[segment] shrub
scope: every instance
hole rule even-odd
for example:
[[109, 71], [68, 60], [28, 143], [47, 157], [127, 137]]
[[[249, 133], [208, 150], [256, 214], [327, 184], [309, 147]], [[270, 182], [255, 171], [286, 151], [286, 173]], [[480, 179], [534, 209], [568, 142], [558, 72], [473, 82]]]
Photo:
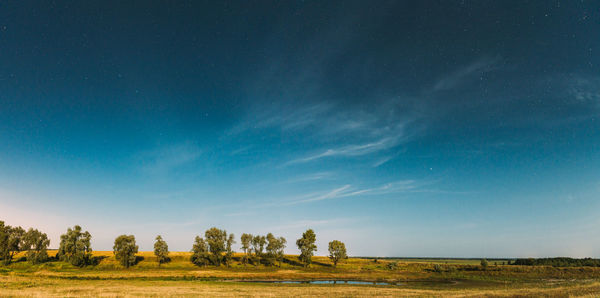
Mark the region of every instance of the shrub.
[[488, 262], [485, 258], [481, 260], [480, 264], [483, 270], [487, 270], [488, 265], [490, 264]]
[[398, 263], [397, 261], [395, 262], [390, 262], [386, 264], [388, 265], [386, 265], [389, 270], [396, 270], [398, 267]]

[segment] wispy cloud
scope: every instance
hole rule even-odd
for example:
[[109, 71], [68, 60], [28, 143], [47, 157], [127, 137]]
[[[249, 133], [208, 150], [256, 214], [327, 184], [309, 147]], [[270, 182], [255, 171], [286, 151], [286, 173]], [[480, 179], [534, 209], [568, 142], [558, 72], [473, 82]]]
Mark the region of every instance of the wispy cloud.
[[600, 108], [600, 77], [577, 77], [571, 80], [569, 92], [570, 92], [577, 102], [586, 105], [591, 105]]
[[332, 218], [334, 219], [304, 220], [299, 220], [284, 224], [278, 225], [273, 228], [278, 231], [285, 231], [289, 230], [298, 229], [312, 228], [320, 226], [330, 226], [336, 224], [345, 223], [353, 221], [355, 219], [345, 218]]
[[325, 192], [315, 193], [309, 194], [302, 197], [277, 203], [280, 205], [292, 205], [326, 200], [343, 198], [352, 197], [360, 195], [381, 195], [393, 193], [409, 192], [417, 189], [421, 185], [414, 180], [402, 180], [392, 183], [388, 183], [378, 187], [372, 188], [356, 188], [349, 184], [344, 185]]
[[292, 183], [303, 182], [321, 180], [327, 179], [331, 179], [334, 173], [330, 172], [316, 172], [318, 173], [313, 173], [299, 176], [285, 181], [287, 183]]
[[436, 82], [433, 87], [434, 92], [452, 89], [460, 85], [466, 80], [471, 77], [477, 74], [481, 74], [490, 71], [495, 68], [500, 60], [500, 57], [484, 57], [477, 60], [468, 65], [461, 68], [443, 77]]
[[229, 135], [237, 135], [252, 130], [271, 128], [279, 128], [285, 131], [292, 130], [302, 129], [316, 125], [325, 115], [333, 109], [332, 105], [325, 102], [317, 103], [310, 105], [301, 105], [299, 106], [294, 103], [283, 102], [279, 102], [271, 105], [264, 104], [260, 105], [260, 109], [256, 108], [251, 108], [245, 120], [234, 127], [229, 131]]
[[389, 98], [367, 108], [330, 103], [325, 101], [317, 103], [291, 102], [279, 102], [266, 108], [262, 105], [260, 110], [251, 109], [246, 118], [228, 132], [227, 136], [239, 138], [245, 135], [249, 136], [259, 133], [264, 135], [264, 130], [277, 130], [294, 138], [295, 142], [305, 143], [305, 148], [311, 148], [310, 151], [299, 152], [283, 165], [288, 165], [307, 162], [329, 157], [354, 157], [372, 154], [391, 149], [407, 141], [421, 131], [414, 124], [417, 117], [411, 109], [406, 107], [399, 98]]
[[201, 155], [201, 151], [199, 147], [190, 143], [181, 144], [158, 148], [152, 151], [141, 153], [138, 157], [142, 170], [147, 173], [152, 174], [161, 174], [193, 162], [197, 160]]
[[394, 147], [401, 143], [403, 139], [403, 135], [398, 135], [396, 136], [388, 136], [372, 142], [361, 144], [350, 145], [328, 149], [323, 152], [302, 158], [290, 161], [288, 164], [301, 163], [312, 161], [323, 158], [340, 156], [344, 157], [359, 156], [374, 153]]
[[391, 156], [386, 156], [378, 160], [374, 163], [373, 162], [373, 167], [378, 167], [384, 164], [393, 159], [393, 157]]

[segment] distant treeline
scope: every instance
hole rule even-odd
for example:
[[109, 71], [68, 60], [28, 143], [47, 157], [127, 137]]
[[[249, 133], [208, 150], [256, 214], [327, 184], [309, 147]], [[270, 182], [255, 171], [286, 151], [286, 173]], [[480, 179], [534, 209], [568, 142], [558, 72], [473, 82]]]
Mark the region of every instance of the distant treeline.
[[527, 258], [517, 259], [512, 262], [509, 262], [510, 265], [543, 266], [564, 267], [582, 267], [586, 266], [591, 267], [600, 267], [600, 259], [585, 258], [581, 259], [572, 258], [566, 257], [557, 257], [555, 258]]
[[[55, 260], [67, 262], [80, 267], [97, 264], [97, 259], [92, 256], [91, 239], [91, 234], [77, 225], [67, 229], [66, 233], [61, 235], [58, 251], [55, 257], [51, 258], [47, 252], [50, 241], [46, 234], [32, 228], [26, 231], [21, 227], [6, 225], [4, 221], [0, 221], [0, 261], [6, 265], [13, 263], [13, 257], [20, 252], [25, 252], [25, 259], [33, 264], [37, 264]], [[199, 266], [219, 266], [224, 265], [228, 267], [232, 264], [234, 251], [232, 245], [236, 242], [234, 234], [229, 234], [224, 230], [214, 227], [205, 231], [204, 238], [196, 235], [191, 251], [190, 261]], [[280, 265], [284, 260], [284, 251], [287, 241], [282, 237], [275, 237], [271, 232], [264, 236], [243, 233], [240, 239], [244, 255], [241, 259], [241, 264], [263, 265], [270, 266]], [[126, 268], [135, 265], [137, 261], [138, 246], [134, 235], [120, 235], [115, 239], [113, 250], [116, 259]], [[317, 248], [316, 243], [316, 235], [312, 229], [308, 229], [295, 243], [300, 251], [299, 259], [306, 268], [312, 263], [312, 257]], [[168, 245], [159, 234], [155, 239], [154, 248], [154, 253], [159, 266], [170, 261]], [[347, 258], [345, 244], [337, 239], [329, 242], [329, 256], [335, 267], [339, 261]]]

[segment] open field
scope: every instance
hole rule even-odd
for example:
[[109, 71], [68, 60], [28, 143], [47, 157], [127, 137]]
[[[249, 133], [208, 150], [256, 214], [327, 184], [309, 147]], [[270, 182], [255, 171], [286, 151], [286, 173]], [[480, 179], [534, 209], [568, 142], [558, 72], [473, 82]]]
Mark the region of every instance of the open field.
[[[351, 258], [334, 268], [326, 257], [314, 257], [314, 264], [309, 268], [299, 267], [297, 256], [287, 256], [281, 268], [235, 264], [231, 267], [198, 267], [189, 262], [190, 252], [174, 252], [170, 254], [172, 261], [158, 268], [152, 252], [139, 252], [140, 262], [127, 270], [118, 265], [111, 252], [93, 252], [99, 261], [98, 265], [81, 268], [74, 267], [67, 263], [56, 261], [34, 266], [22, 260], [0, 268], [0, 296], [163, 296], [168, 295], [191, 296], [197, 295], [214, 296], [432, 296], [468, 297], [473, 296], [600, 296], [600, 268], [586, 267], [557, 268], [544, 266], [491, 266], [485, 271], [467, 261], [462, 263], [458, 260], [432, 259], [378, 260], [362, 258]], [[293, 284], [269, 283], [279, 281], [339, 280], [339, 284]], [[348, 281], [390, 282], [395, 285], [358, 285], [342, 283]], [[440, 264], [441, 270], [434, 271], [434, 263]], [[395, 269], [387, 265], [397, 261]]]

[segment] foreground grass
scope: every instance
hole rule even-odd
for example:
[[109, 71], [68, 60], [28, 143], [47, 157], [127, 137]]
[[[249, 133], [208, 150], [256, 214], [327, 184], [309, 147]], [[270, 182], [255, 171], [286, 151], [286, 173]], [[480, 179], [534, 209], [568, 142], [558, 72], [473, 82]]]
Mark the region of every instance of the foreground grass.
[[550, 297], [596, 295], [600, 292], [600, 282], [565, 283], [557, 285], [522, 285], [517, 287], [509, 286], [501, 288], [463, 288], [459, 286], [455, 288], [438, 289], [414, 288], [409, 285], [405, 287], [380, 287], [341, 285], [324, 285], [270, 284], [230, 282], [221, 282], [146, 280], [65, 280], [34, 276], [0, 276], [0, 296], [38, 296], [42, 297], [55, 296], [67, 297], [98, 296], [244, 296], [283, 296], [288, 297], [297, 296], [301, 297], [322, 296], [332, 297], [337, 296], [351, 297], [368, 296], [435, 296], [458, 297], [503, 296], [545, 296]]
[[[458, 260], [377, 260], [351, 257], [335, 269], [326, 257], [315, 257], [313, 265], [309, 268], [300, 267], [296, 256], [287, 256], [281, 267], [247, 266], [237, 263], [230, 267], [197, 267], [189, 262], [189, 252], [171, 252], [171, 262], [158, 267], [152, 252], [141, 252], [139, 264], [127, 270], [118, 265], [111, 252], [95, 252], [94, 256], [100, 259], [97, 265], [79, 269], [63, 262], [51, 262], [34, 266], [22, 261], [0, 268], [0, 296], [217, 296], [413, 296], [448, 296], [453, 297], [508, 296], [600, 296], [600, 268], [558, 268], [542, 266], [491, 266], [485, 271], [468, 262], [462, 263]], [[252, 283], [243, 281], [269, 281], [274, 280], [342, 280], [387, 281], [399, 284], [395, 286], [356, 285], [344, 284], [329, 285]], [[442, 270], [434, 271], [434, 264], [439, 264]], [[388, 266], [393, 262], [397, 266]]]

